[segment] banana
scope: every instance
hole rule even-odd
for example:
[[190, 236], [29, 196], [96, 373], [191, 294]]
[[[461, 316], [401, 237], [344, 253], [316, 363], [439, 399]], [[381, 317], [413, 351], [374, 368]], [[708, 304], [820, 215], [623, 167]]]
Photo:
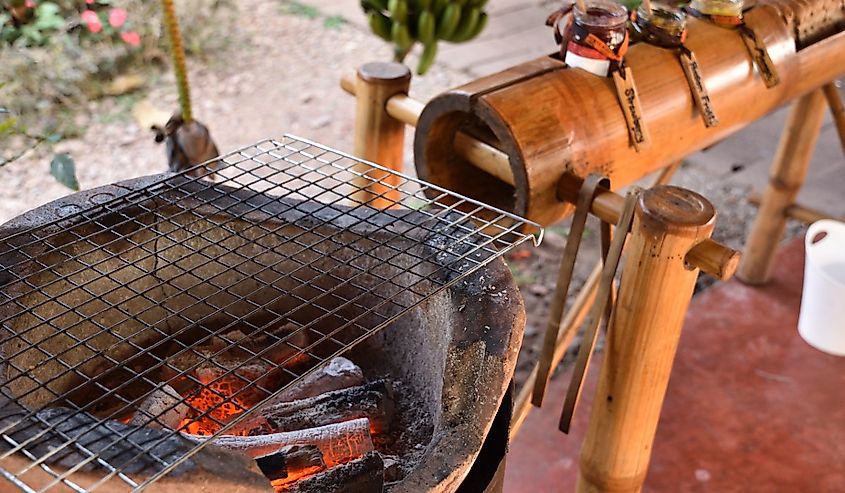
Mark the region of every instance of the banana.
[[463, 41], [469, 39], [470, 34], [475, 30], [479, 20], [481, 12], [479, 8], [475, 7], [469, 7], [462, 12], [459, 26], [454, 31], [451, 36], [444, 38], [448, 41], [457, 42]]
[[415, 12], [420, 12], [430, 10], [431, 2], [431, 0], [417, 0], [415, 3]]
[[449, 0], [433, 0], [432, 8], [432, 12], [439, 18], [442, 14], [449, 3]]
[[426, 45], [436, 41], [435, 33], [436, 25], [434, 14], [426, 10], [419, 13], [416, 38]]
[[391, 18], [394, 22], [405, 23], [407, 22], [408, 12], [408, 5], [406, 0], [388, 0], [388, 9], [391, 15]]
[[471, 33], [467, 39], [468, 40], [474, 39], [476, 37], [484, 30], [488, 21], [489, 17], [486, 13], [482, 12], [477, 23], [475, 29]]
[[420, 75], [424, 75], [433, 63], [436, 57], [437, 51], [437, 42], [433, 40], [433, 42], [425, 44], [423, 51], [418, 63], [417, 68], [417, 73]]
[[368, 19], [369, 25], [372, 31], [381, 38], [389, 42], [392, 40], [391, 31], [391, 22], [387, 17], [380, 12], [373, 11], [368, 14]]
[[461, 20], [461, 7], [456, 3], [449, 3], [440, 17], [437, 28], [436, 34], [439, 39], [449, 39], [458, 27]]
[[374, 10], [383, 11], [387, 9], [387, 0], [361, 0], [360, 3], [365, 12], [369, 12]]
[[391, 38], [393, 42], [400, 51], [406, 51], [413, 45], [414, 41], [406, 24], [400, 23], [394, 21], [391, 30]]

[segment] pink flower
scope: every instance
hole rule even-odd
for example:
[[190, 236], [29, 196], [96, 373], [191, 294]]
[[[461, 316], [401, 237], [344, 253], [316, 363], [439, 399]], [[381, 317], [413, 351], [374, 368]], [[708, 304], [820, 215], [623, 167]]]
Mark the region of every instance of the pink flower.
[[36, 6], [35, 2], [32, 0], [26, 0], [25, 3], [25, 7], [30, 8], [35, 8]]
[[127, 31], [121, 33], [121, 39], [126, 43], [132, 46], [139, 46], [141, 43], [140, 36], [137, 32], [133, 31]]
[[97, 33], [101, 31], [103, 26], [99, 18], [95, 12], [91, 10], [85, 10], [81, 15], [82, 20], [86, 23], [88, 30], [93, 33]]
[[111, 26], [115, 28], [119, 28], [125, 24], [127, 18], [127, 14], [126, 10], [119, 8], [114, 8], [109, 11], [108, 21]]
[[95, 0], [86, 0], [86, 4], [94, 4], [95, 2]]

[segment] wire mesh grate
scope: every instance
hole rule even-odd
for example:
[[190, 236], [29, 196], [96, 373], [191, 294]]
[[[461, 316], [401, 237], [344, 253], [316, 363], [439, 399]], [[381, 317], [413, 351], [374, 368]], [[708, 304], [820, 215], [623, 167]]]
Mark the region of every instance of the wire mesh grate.
[[[186, 444], [181, 433], [221, 436], [296, 382], [373, 335], [404, 314], [530, 238], [539, 243], [543, 231], [536, 224], [437, 187], [288, 134], [283, 139], [263, 141], [182, 173], [155, 176], [115, 186], [119, 193], [87, 193], [89, 207], [61, 203], [0, 227], [0, 405], [0, 475], [23, 491], [94, 491], [106, 484], [136, 491], [181, 467], [211, 441]], [[144, 402], [163, 391], [176, 394], [176, 402], [154, 412]], [[175, 406], [189, 406], [189, 418], [169, 428], [162, 423]]]

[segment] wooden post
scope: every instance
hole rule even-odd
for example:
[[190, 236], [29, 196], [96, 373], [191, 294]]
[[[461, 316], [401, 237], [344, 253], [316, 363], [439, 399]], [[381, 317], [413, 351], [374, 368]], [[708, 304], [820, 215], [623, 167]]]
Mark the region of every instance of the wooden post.
[[843, 153], [845, 153], [845, 105], [834, 82], [830, 82], [822, 87], [836, 127]]
[[[357, 72], [355, 92], [356, 98], [356, 105], [353, 154], [367, 161], [371, 161], [396, 171], [401, 171], [403, 166], [403, 157], [405, 124], [387, 114], [386, 106], [390, 98], [398, 94], [408, 94], [411, 78], [410, 70], [403, 64], [375, 62], [363, 65]], [[378, 208], [386, 208], [395, 205], [400, 195], [397, 191], [391, 190], [390, 186], [397, 186], [399, 182], [394, 175], [362, 166], [355, 169], [361, 173], [366, 173], [365, 177], [355, 178], [354, 183], [365, 191], [352, 195], [354, 199]]]
[[695, 244], [709, 237], [714, 226], [715, 210], [705, 198], [693, 192], [672, 186], [659, 186], [644, 192], [638, 202], [631, 234], [628, 241], [619, 295], [609, 330], [597, 389], [585, 442], [582, 449], [577, 487], [578, 493], [635, 493], [640, 491], [648, 468], [652, 445], [682, 326], [699, 271], [687, 264], [685, 257]]
[[746, 243], [742, 261], [737, 272], [737, 278], [748, 284], [763, 284], [768, 280], [771, 263], [784, 230], [787, 218], [786, 211], [793, 203], [804, 182], [811, 157], [819, 134], [825, 111], [825, 98], [821, 90], [815, 90], [795, 102], [788, 117], [772, 167], [768, 186], [761, 203], [756, 220]]

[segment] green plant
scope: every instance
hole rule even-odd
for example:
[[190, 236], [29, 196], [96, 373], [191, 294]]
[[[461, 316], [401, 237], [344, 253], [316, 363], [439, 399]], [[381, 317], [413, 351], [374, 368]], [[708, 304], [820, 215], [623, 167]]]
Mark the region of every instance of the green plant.
[[[16, 136], [24, 140], [24, 144], [20, 150], [9, 156], [0, 156], [0, 167], [17, 160], [36, 149], [43, 144], [51, 145], [61, 140], [62, 134], [55, 132], [42, 134], [29, 131], [26, 126], [20, 123], [6, 108], [0, 107], [0, 139]], [[74, 190], [79, 190], [79, 184], [76, 177], [75, 162], [67, 153], [55, 154], [50, 163], [50, 173], [62, 184]]]
[[417, 66], [417, 73], [423, 75], [435, 61], [439, 40], [455, 43], [466, 42], [476, 37], [485, 28], [488, 16], [483, 10], [488, 0], [361, 0], [361, 5], [368, 18], [370, 28], [378, 36], [394, 45], [394, 60], [402, 63], [417, 41], [423, 45], [423, 51]]

